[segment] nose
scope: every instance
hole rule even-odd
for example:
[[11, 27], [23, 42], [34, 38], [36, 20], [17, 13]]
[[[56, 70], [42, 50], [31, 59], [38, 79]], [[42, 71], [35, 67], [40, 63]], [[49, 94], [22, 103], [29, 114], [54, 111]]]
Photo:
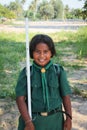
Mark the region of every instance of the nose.
[[42, 52], [41, 51], [40, 57], [44, 57], [44, 53]]

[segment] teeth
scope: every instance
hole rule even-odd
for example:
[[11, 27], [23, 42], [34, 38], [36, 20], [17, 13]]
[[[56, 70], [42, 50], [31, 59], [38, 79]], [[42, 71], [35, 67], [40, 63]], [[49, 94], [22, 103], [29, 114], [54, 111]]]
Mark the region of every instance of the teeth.
[[40, 62], [44, 62], [44, 60], [39, 60]]

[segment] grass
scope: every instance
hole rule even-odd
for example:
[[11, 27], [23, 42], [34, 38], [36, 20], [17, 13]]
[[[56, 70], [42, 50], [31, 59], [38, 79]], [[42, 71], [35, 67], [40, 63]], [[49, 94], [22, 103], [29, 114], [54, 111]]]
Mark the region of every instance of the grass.
[[81, 58], [86, 57], [87, 57], [87, 50], [86, 52], [87, 48], [87, 27], [82, 27], [84, 28], [80, 28], [77, 33], [75, 37], [74, 35], [74, 39], [75, 39], [73, 44], [74, 48], [74, 52], [78, 55], [76, 56], [81, 59]]
[[[18, 76], [21, 69], [20, 63], [25, 63], [26, 61], [26, 55], [25, 34], [21, 33], [19, 34], [14, 33], [10, 33], [0, 32], [0, 98], [4, 98], [8, 97], [15, 98], [15, 88]], [[66, 55], [66, 57], [67, 57], [69, 50], [63, 50], [68, 47], [72, 48], [73, 53], [74, 53], [78, 56], [76, 57], [82, 59], [87, 56], [87, 29], [86, 27], [82, 29], [75, 33], [71, 32], [61, 32], [49, 34], [47, 35], [51, 36], [55, 43], [57, 54], [57, 56], [52, 59], [56, 62], [54, 63], [58, 63], [58, 62], [65, 66], [70, 67], [74, 69], [80, 69], [82, 66], [77, 63], [78, 64], [71, 63], [73, 64], [69, 64], [62, 61], [61, 58], [62, 56]], [[30, 34], [29, 35], [30, 39], [36, 34], [34, 33]]]
[[21, 40], [20, 41], [19, 37], [21, 38], [22, 37], [22, 33], [20, 37], [19, 35], [17, 38], [16, 34], [12, 33], [13, 34], [9, 33], [11, 34], [4, 33], [0, 33], [0, 66], [1, 64], [0, 69], [0, 85], [1, 89], [0, 94], [1, 97], [12, 96], [14, 95], [15, 80], [13, 79], [17, 79], [17, 75], [19, 68], [18, 70], [19, 66], [19, 60], [23, 61], [25, 56], [25, 50], [24, 52], [25, 48], [24, 42], [22, 39], [22, 42], [20, 42]]
[[83, 91], [85, 90], [80, 90], [80, 89], [74, 86], [73, 89], [73, 93], [76, 95], [82, 96], [83, 98], [87, 98], [87, 90]]

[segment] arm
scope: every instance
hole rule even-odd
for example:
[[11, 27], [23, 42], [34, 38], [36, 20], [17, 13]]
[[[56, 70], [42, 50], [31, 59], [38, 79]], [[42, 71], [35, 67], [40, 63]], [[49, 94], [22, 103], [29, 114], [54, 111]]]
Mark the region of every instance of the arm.
[[[63, 105], [66, 112], [72, 117], [71, 103], [70, 98], [68, 95], [66, 96], [64, 96], [63, 99]], [[66, 119], [64, 123], [64, 129], [68, 128], [67, 129], [67, 130], [71, 130], [72, 126], [72, 121], [69, 116], [66, 115]]]
[[23, 130], [34, 130], [34, 126], [28, 113], [27, 105], [26, 104], [25, 100], [25, 96], [19, 96], [21, 97], [17, 97], [16, 100], [18, 107], [19, 110], [25, 122], [25, 129]]

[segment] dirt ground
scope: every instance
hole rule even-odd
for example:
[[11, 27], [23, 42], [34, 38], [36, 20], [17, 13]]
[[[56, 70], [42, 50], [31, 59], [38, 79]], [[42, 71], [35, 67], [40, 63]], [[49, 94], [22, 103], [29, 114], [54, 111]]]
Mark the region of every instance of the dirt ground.
[[[17, 130], [17, 126], [18, 122], [19, 112], [16, 105], [16, 102], [10, 99], [0, 99], [0, 130]], [[72, 108], [73, 117], [72, 124], [72, 130], [87, 130], [87, 98], [83, 98], [80, 96], [79, 96], [72, 94], [71, 98]], [[84, 59], [83, 62], [77, 60], [75, 56], [73, 56], [72, 52], [70, 50], [71, 49], [67, 47], [67, 48], [64, 49], [69, 49], [69, 52], [71, 52], [72, 53], [68, 55], [67, 60], [66, 57], [63, 57], [63, 60], [68, 62], [72, 62], [71, 61], [85, 66], [86, 67], [79, 69], [77, 72], [76, 70], [71, 72], [70, 73], [69, 82], [70, 80], [71, 85], [75, 85], [81, 89], [86, 90], [87, 90], [87, 67], [87, 59]], [[20, 33], [21, 31], [25, 31], [24, 30], [18, 29], [18, 30], [14, 28], [8, 28], [7, 26], [5, 27], [0, 26], [0, 31], [3, 31], [3, 29], [6, 29], [8, 33], [8, 30], [11, 31], [17, 32], [16, 31]], [[86, 79], [86, 80], [84, 80], [84, 83], [83, 80], [83, 79]], [[46, 33], [46, 30], [45, 31]]]
[[[16, 105], [16, 102], [9, 99], [0, 99], [0, 130], [17, 130], [17, 126], [18, 122], [19, 112]], [[72, 130], [87, 130], [87, 100], [77, 96], [73, 96], [71, 99], [72, 103], [73, 121], [72, 119]], [[10, 101], [10, 105], [9, 103]]]

